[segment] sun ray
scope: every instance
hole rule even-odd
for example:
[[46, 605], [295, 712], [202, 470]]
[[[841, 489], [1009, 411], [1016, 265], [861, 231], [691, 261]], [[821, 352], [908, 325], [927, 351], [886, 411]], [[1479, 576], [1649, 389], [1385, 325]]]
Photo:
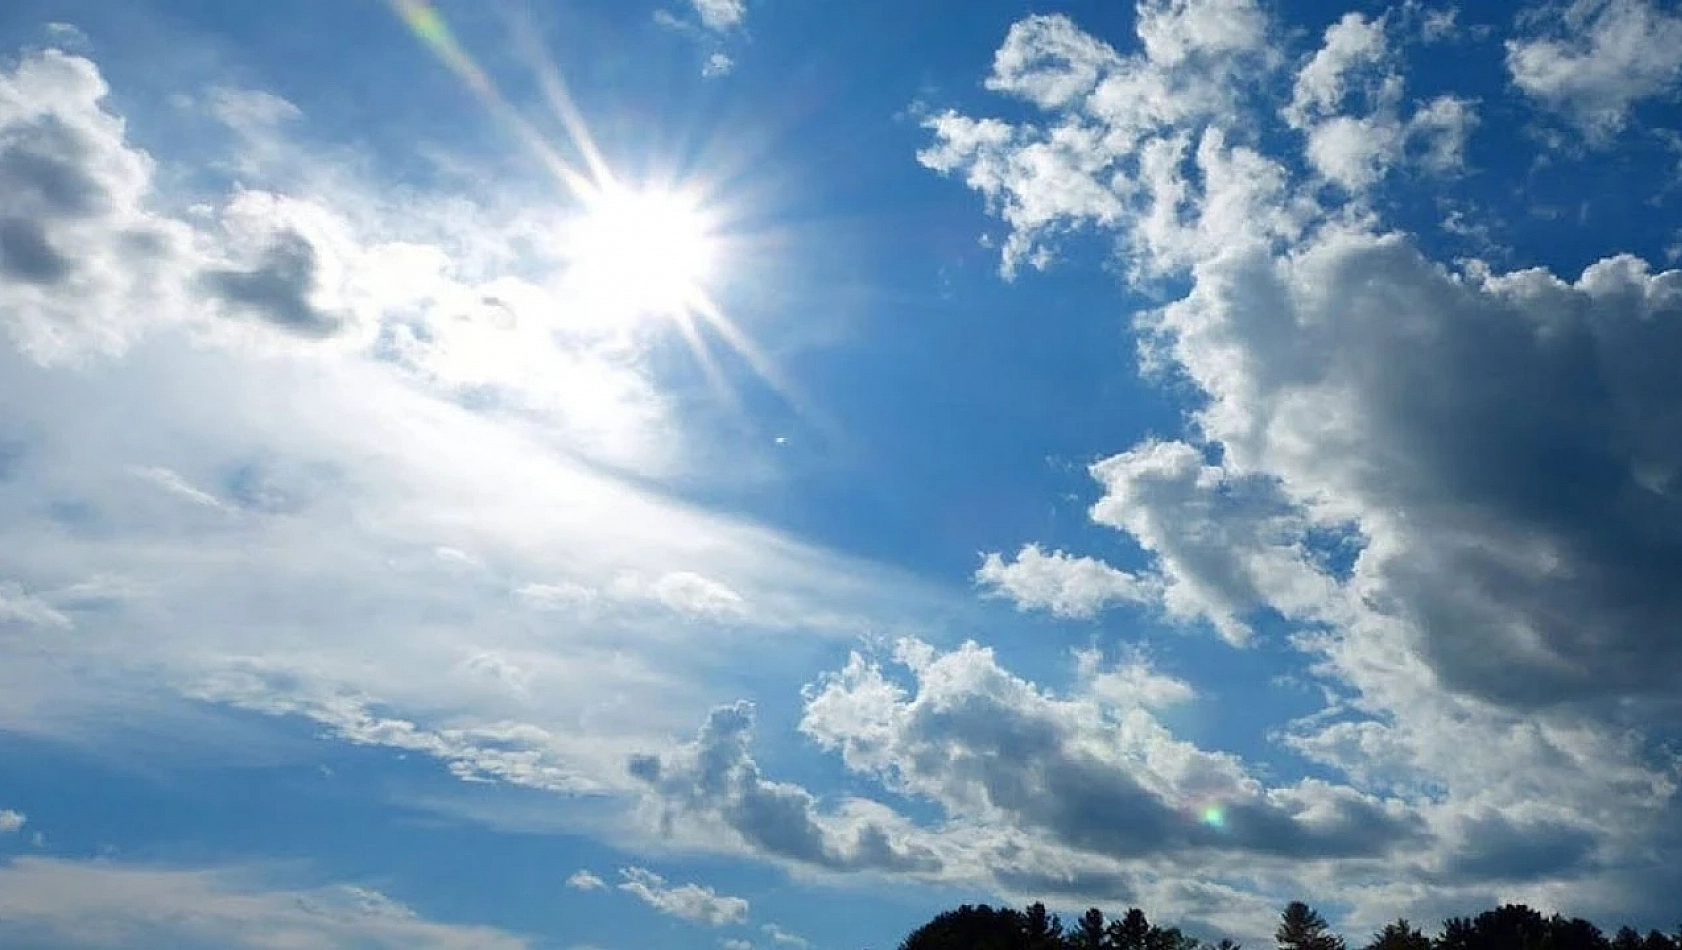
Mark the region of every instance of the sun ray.
[[600, 320], [630, 322], [654, 315], [674, 323], [715, 391], [739, 410], [740, 402], [704, 338], [703, 327], [715, 334], [803, 419], [816, 418], [794, 387], [715, 301], [706, 285], [713, 276], [720, 242], [706, 205], [685, 187], [628, 184], [615, 175], [593, 139], [555, 64], [542, 50], [528, 12], [514, 30], [521, 57], [536, 74], [543, 97], [588, 171], [576, 169], [504, 96], [487, 73], [461, 45], [436, 7], [427, 0], [386, 0], [408, 29], [506, 125], [576, 201], [578, 210], [562, 240], [562, 252], [568, 263], [567, 279], [582, 306]]
[[714, 395], [726, 402], [732, 410], [740, 411], [742, 407], [740, 397], [729, 384], [704, 338], [699, 332], [692, 315], [685, 314], [677, 317], [675, 321], [691, 352], [695, 357], [703, 372]]

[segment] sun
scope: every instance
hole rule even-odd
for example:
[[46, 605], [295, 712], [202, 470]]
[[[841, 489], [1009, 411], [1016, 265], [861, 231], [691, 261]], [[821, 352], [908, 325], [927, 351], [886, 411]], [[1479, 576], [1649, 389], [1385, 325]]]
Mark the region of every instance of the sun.
[[610, 183], [587, 197], [579, 214], [569, 222], [566, 235], [567, 279], [580, 303], [604, 318], [627, 319], [643, 316], [684, 316], [704, 304], [708, 282], [717, 264], [719, 245], [710, 217], [695, 198], [681, 191], [656, 187], [632, 188]]

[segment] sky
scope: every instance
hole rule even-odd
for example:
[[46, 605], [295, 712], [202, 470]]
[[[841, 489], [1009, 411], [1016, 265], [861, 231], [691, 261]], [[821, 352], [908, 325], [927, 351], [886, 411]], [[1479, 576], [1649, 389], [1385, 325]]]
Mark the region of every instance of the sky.
[[1144, 910], [1197, 936], [1266, 946], [1281, 906], [1305, 898], [1356, 941], [1399, 915], [1428, 924], [1509, 901], [1639, 928], [1674, 928], [1682, 845], [1682, 270], [1682, 9], [1667, 0], [1447, 4], [1260, 0], [653, 0], [10, 1], [0, 18], [0, 944], [35, 947], [881, 950], [938, 911], [967, 901]]

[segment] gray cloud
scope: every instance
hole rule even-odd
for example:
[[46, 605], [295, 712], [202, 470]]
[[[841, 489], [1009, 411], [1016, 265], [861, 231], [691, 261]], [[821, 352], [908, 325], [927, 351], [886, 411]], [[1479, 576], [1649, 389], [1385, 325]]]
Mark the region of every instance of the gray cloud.
[[[920, 160], [972, 188], [1010, 232], [999, 244], [1006, 273], [1021, 261], [1047, 267], [1060, 235], [1090, 228], [1116, 240], [1134, 291], [1184, 288], [1137, 319], [1144, 369], [1195, 394], [1184, 439], [1144, 441], [1097, 464], [1093, 521], [1126, 532], [1146, 550], [1170, 613], [1208, 619], [1233, 643], [1247, 642], [1255, 615], [1283, 618], [1330, 705], [1288, 729], [1290, 743], [1368, 792], [1402, 798], [1428, 828], [1431, 845], [1391, 859], [1389, 883], [1357, 884], [1335, 861], [1304, 874], [1346, 894], [1361, 921], [1416, 901], [1476, 900], [1479, 882], [1523, 881], [1538, 894], [1592, 894], [1615, 914], [1653, 912], [1654, 840], [1667, 839], [1676, 786], [1673, 763], [1652, 744], [1674, 734], [1679, 709], [1671, 686], [1682, 672], [1682, 344], [1682, 276], [1628, 255], [1608, 256], [1571, 275], [1432, 260], [1411, 235], [1386, 230], [1366, 206], [1331, 188], [1277, 106], [1242, 108], [1266, 81], [1233, 80], [1229, 62], [1191, 71], [1144, 40], [1143, 54], [1119, 55], [1061, 18], [1024, 19], [1005, 40], [987, 86], [1040, 111], [1023, 122], [942, 112], [926, 123], [934, 138]], [[1669, 34], [1627, 30], [1649, 3], [1582, 1], [1571, 13], [1592, 29], [1582, 53], [1602, 66], [1630, 53], [1647, 69], [1619, 80], [1670, 73], [1670, 46], [1654, 59], [1646, 41]], [[893, 741], [925, 724], [913, 711], [860, 725], [853, 754], [876, 767]], [[1232, 827], [1283, 854], [1327, 838], [1286, 836], [1276, 813], [1228, 809]], [[1453, 135], [1430, 145], [1425, 164], [1451, 169], [1472, 117], [1444, 101], [1419, 120]], [[1282, 806], [1277, 794], [1268, 803], [1355, 828], [1367, 803]], [[1086, 830], [998, 779], [1001, 801], [1034, 800], [1033, 820], [1076, 836]], [[1308, 79], [1318, 103], [1338, 102], [1343, 74]], [[953, 775], [949, 747], [932, 740], [934, 772]], [[971, 795], [994, 795], [987, 773], [972, 768]], [[966, 700], [925, 725], [951, 729]], [[1090, 795], [1091, 779], [1075, 770], [1070, 790]], [[1105, 792], [1121, 802], [1137, 792], [1119, 783]], [[1478, 817], [1519, 811], [1508, 826]], [[1023, 716], [1023, 699], [996, 704]], [[964, 743], [989, 737], [966, 725]]]
[[1055, 698], [999, 667], [989, 651], [970, 644], [946, 654], [927, 653], [919, 646], [902, 647], [901, 658], [916, 676], [916, 689], [908, 696], [884, 678], [880, 668], [857, 657], [811, 694], [802, 729], [825, 746], [840, 751], [851, 768], [879, 776], [907, 793], [936, 800], [955, 818], [1006, 821], [1009, 826], [1042, 835], [1061, 847], [1119, 859], [1139, 859], [1174, 853], [1227, 852], [1298, 858], [1377, 856], [1424, 834], [1418, 815], [1343, 788], [1312, 782], [1265, 790], [1229, 755], [1206, 752], [1173, 737], [1144, 709], [1150, 697], [1099, 696], [1093, 691]]
[[835, 870], [864, 870], [935, 871], [940, 865], [934, 854], [894, 839], [888, 830], [871, 821], [850, 821], [847, 816], [820, 813], [816, 799], [802, 787], [765, 779], [748, 751], [754, 717], [752, 705], [742, 702], [712, 710], [694, 742], [668, 758], [639, 754], [628, 761], [629, 774], [654, 790], [667, 834], [683, 817], [714, 819], [749, 846], [768, 855]]
[[289, 332], [308, 337], [327, 337], [339, 331], [345, 323], [343, 318], [319, 308], [311, 300], [317, 288], [317, 250], [309, 239], [295, 231], [280, 231], [252, 269], [211, 269], [202, 277], [210, 291], [230, 303]]
[[106, 146], [93, 128], [79, 127], [57, 113], [49, 112], [14, 121], [0, 140], [0, 189], [5, 189], [9, 211], [18, 215], [56, 219], [74, 219], [94, 217], [109, 213], [114, 205], [112, 189], [102, 177], [97, 164]]
[[1520, 882], [1535, 881], [1566, 875], [1574, 876], [1597, 869], [1592, 859], [1599, 843], [1599, 836], [1592, 830], [1558, 821], [1515, 821], [1499, 813], [1489, 812], [1459, 822], [1454, 837], [1455, 843], [1444, 860], [1443, 877], [1453, 881], [1497, 881]]
[[90, 352], [116, 352], [147, 326], [175, 318], [174, 296], [187, 269], [185, 226], [149, 213], [144, 204], [151, 186], [152, 160], [127, 142], [123, 122], [102, 106], [107, 89], [90, 61], [53, 51], [26, 54], [11, 70], [0, 70], [0, 190], [6, 207], [0, 222], [0, 323], [37, 360], [50, 362], [73, 359]]
[[44, 228], [39, 222], [23, 218], [7, 218], [0, 221], [0, 274], [22, 281], [39, 284], [55, 284], [60, 282], [70, 273], [71, 263], [53, 247]]

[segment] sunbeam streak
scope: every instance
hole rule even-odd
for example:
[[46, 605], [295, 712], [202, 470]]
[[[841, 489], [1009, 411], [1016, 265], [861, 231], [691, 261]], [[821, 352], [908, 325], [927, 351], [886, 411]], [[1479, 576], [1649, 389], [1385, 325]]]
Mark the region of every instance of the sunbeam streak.
[[542, 96], [589, 172], [580, 171], [519, 113], [460, 43], [436, 7], [425, 0], [387, 0], [412, 33], [492, 111], [532, 151], [575, 201], [575, 210], [556, 239], [567, 269], [564, 279], [571, 303], [587, 323], [630, 325], [648, 318], [667, 319], [678, 329], [713, 389], [734, 406], [740, 405], [702, 335], [702, 325], [720, 337], [754, 373], [802, 415], [809, 415], [787, 380], [714, 299], [709, 284], [721, 278], [728, 235], [719, 233], [717, 209], [703, 199], [704, 191], [685, 183], [630, 183], [617, 176], [594, 141], [555, 64], [544, 53], [535, 27], [525, 18], [514, 32], [522, 56], [537, 75]]

